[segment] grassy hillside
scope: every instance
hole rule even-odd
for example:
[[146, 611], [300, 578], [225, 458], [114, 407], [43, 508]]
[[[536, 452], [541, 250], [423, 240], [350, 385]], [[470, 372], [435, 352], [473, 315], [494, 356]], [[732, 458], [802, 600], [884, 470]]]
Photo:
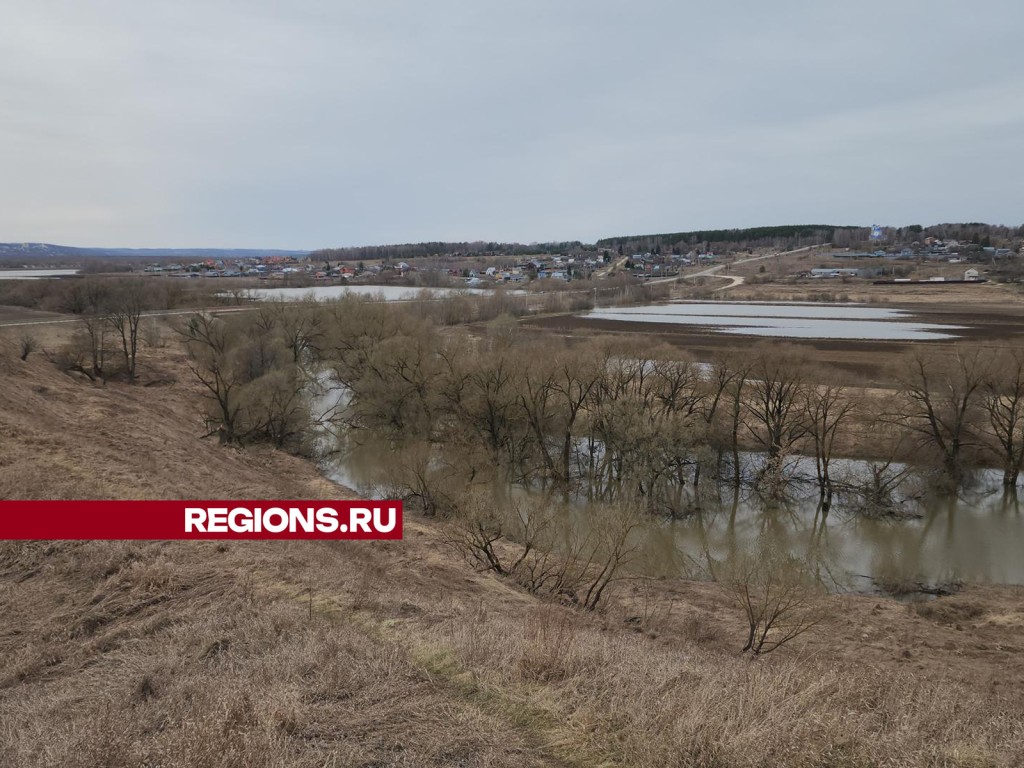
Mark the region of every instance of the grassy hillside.
[[[954, 597], [912, 606], [874, 597], [832, 597], [828, 623], [799, 643], [754, 662], [738, 654], [744, 628], [738, 611], [716, 585], [682, 581], [626, 582], [598, 615], [538, 600], [500, 579], [475, 572], [447, 547], [441, 524], [409, 515], [405, 541], [368, 543], [65, 542], [0, 544], [0, 766], [155, 766], [666, 766], [1010, 766], [1024, 764], [1024, 592], [1016, 588], [970, 588]], [[269, 450], [237, 451], [200, 438], [194, 386], [180, 374], [181, 352], [172, 346], [152, 351], [140, 386], [95, 385], [58, 374], [40, 354], [19, 362], [8, 344], [0, 349], [0, 495], [8, 498], [335, 497], [347, 494], [299, 459]]]

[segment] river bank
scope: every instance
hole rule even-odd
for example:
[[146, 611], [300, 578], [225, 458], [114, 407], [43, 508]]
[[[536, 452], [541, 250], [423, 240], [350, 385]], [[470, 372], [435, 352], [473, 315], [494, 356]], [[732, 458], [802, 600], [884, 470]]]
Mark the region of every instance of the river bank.
[[[505, 580], [476, 572], [446, 545], [441, 524], [409, 513], [405, 541], [389, 543], [254, 542], [223, 547], [208, 542], [5, 545], [0, 558], [0, 707], [0, 758], [16, 765], [127, 766], [150, 760], [166, 765], [223, 765], [223, 754], [246, 766], [348, 764], [575, 765], [613, 764], [655, 766], [684, 759], [692, 765], [763, 765], [776, 764], [1015, 765], [1024, 759], [1024, 589], [969, 585], [954, 596], [912, 603], [867, 596], [832, 596], [823, 627], [755, 663], [739, 655], [744, 626], [739, 610], [717, 584], [669, 579], [622, 582], [597, 615], [530, 597]], [[150, 351], [141, 384], [99, 386], [58, 373], [38, 354], [22, 364], [6, 346], [0, 356], [0, 487], [8, 498], [339, 498], [349, 491], [322, 479], [313, 463], [272, 450], [228, 448], [206, 439], [182, 351], [172, 344]]]

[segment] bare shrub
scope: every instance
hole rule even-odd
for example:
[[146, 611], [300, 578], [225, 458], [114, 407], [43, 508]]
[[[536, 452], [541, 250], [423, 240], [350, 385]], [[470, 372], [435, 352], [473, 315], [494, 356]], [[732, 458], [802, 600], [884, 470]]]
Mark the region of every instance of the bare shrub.
[[44, 350], [44, 356], [62, 373], [79, 373], [94, 381], [98, 378], [102, 378], [104, 369], [100, 361], [102, 353], [102, 347], [99, 351], [94, 345], [93, 340], [86, 332], [75, 332], [71, 337], [68, 342], [54, 350]]
[[30, 354], [38, 349], [38, 343], [36, 337], [30, 333], [26, 332], [20, 335], [18, 342], [19, 359], [25, 362]]
[[160, 349], [166, 347], [166, 340], [164, 332], [160, 322], [157, 317], [152, 317], [143, 323], [141, 330], [141, 339], [149, 349]]
[[478, 569], [511, 578], [531, 593], [549, 595], [590, 612], [597, 608], [610, 585], [622, 578], [624, 569], [636, 553], [635, 533], [641, 524], [641, 513], [638, 509], [620, 506], [596, 505], [583, 515], [576, 516], [565, 506], [544, 498], [534, 498], [498, 504], [476, 491], [459, 500], [447, 533], [447, 541]]
[[802, 562], [770, 545], [764, 544], [753, 551], [739, 555], [717, 574], [743, 611], [747, 626], [747, 635], [742, 651], [758, 655], [770, 652], [819, 626], [825, 618], [824, 591]]

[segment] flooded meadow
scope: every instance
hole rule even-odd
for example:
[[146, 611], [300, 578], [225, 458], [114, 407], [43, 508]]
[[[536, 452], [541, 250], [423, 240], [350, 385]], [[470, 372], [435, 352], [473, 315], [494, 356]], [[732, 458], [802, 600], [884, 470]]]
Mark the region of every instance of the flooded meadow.
[[695, 302], [694, 301], [608, 309], [596, 309], [578, 316], [583, 319], [652, 324], [698, 326], [722, 333], [790, 339], [829, 339], [907, 341], [948, 340], [956, 338], [963, 326], [916, 322], [911, 313], [901, 309], [835, 304], [792, 304], [717, 302]]

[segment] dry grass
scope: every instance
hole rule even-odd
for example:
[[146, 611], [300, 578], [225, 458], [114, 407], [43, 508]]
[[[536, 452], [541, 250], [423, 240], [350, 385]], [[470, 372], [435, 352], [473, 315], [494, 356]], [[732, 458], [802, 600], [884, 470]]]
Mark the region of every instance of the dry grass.
[[[437, 527], [409, 519], [405, 541], [366, 543], [59, 542], [0, 543], [0, 766], [156, 766], [591, 766], [1015, 766], [1024, 764], [1024, 653], [1020, 638], [1022, 589], [976, 587], [926, 608], [867, 598], [834, 598], [830, 626], [754, 663], [737, 653], [745, 637], [741, 614], [716, 585], [671, 581], [622, 584], [604, 612], [593, 616], [530, 597], [506, 580], [477, 573], [452, 555]], [[0, 353], [0, 489], [30, 497], [319, 497], [344, 495], [301, 461], [273, 451], [242, 453], [200, 439], [191, 385], [177, 377], [174, 345], [154, 353], [143, 376], [174, 381], [153, 387], [95, 386], [54, 374], [35, 354], [26, 364]]]
[[[0, 341], [0, 498], [54, 499], [81, 498], [171, 499], [176, 498], [320, 498], [338, 492], [307, 463], [279, 451], [259, 449], [244, 452], [220, 449], [215, 439], [197, 439], [205, 432], [197, 403], [198, 389], [184, 365], [183, 352], [177, 344], [155, 349], [144, 348], [140, 356], [140, 383], [134, 386], [112, 381], [105, 386], [60, 373], [38, 352], [21, 362], [13, 345], [17, 337], [10, 332]], [[70, 328], [58, 326], [40, 338], [44, 349], [55, 349]]]
[[642, 635], [623, 637], [580, 617], [554, 617], [543, 609], [530, 617], [508, 617], [489, 612], [433, 635], [439, 654], [452, 651], [461, 666], [475, 670], [477, 685], [500, 696], [515, 697], [516, 708], [545, 710], [560, 726], [559, 742], [576, 751], [583, 745], [595, 759], [624, 765], [763, 766], [909, 765], [928, 766], [1018, 765], [1024, 758], [1024, 730], [1019, 712], [1005, 711], [1005, 703], [974, 696], [956, 686], [923, 681], [906, 672], [896, 674], [868, 665], [851, 667], [797, 657], [752, 662], [695, 646], [682, 650], [655, 644]]
[[[642, 632], [622, 618], [637, 607], [622, 593], [616, 610], [596, 616], [533, 600], [501, 580], [474, 573], [449, 556], [435, 529], [412, 523], [405, 543], [102, 543], [4, 544], [0, 559], [0, 703], [0, 764], [96, 766], [544, 765], [727, 766], [1015, 766], [1024, 760], [1024, 714], [1019, 693], [987, 696], [967, 685], [842, 655], [842, 643], [829, 655], [806, 645], [802, 651], [752, 662], [734, 652], [741, 637], [725, 603], [711, 603], [714, 586], [680, 599], [671, 613], [653, 606]], [[690, 632], [695, 615], [712, 632]], [[915, 615], [896, 606], [889, 620]]]
[[411, 657], [409, 651], [332, 601], [315, 595], [312, 617], [299, 585], [274, 578], [278, 570], [300, 569], [301, 554], [243, 547], [221, 553], [215, 544], [125, 544], [114, 542], [7, 546], [0, 603], [7, 621], [0, 638], [0, 764], [16, 766], [204, 766], [495, 765], [546, 765], [525, 736], [473, 701], [454, 696]]

